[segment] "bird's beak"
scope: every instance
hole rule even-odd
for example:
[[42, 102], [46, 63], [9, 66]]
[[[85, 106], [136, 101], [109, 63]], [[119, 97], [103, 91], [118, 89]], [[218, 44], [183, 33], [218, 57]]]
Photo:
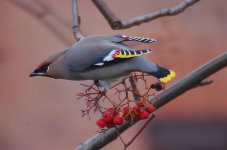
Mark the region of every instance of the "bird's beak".
[[37, 72], [36, 70], [32, 72], [29, 76], [29, 77], [40, 76], [44, 76], [44, 73]]

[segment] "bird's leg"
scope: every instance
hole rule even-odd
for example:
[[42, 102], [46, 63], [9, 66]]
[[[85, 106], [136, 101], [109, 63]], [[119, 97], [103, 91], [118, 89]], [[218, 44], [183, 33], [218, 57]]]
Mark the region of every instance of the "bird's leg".
[[99, 82], [99, 80], [93, 80], [94, 84], [98, 87], [100, 87], [101, 86]]
[[94, 83], [97, 87], [105, 89], [104, 90], [104, 92], [108, 92], [107, 91], [109, 88], [109, 84], [101, 80], [93, 80]]

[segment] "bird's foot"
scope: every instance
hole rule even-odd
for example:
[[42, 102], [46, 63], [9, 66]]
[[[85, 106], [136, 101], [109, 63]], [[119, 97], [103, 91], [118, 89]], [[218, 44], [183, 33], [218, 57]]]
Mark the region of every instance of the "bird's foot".
[[109, 88], [109, 84], [101, 80], [93, 80], [94, 84], [99, 88], [103, 88], [104, 89], [104, 93], [105, 91], [106, 93]]

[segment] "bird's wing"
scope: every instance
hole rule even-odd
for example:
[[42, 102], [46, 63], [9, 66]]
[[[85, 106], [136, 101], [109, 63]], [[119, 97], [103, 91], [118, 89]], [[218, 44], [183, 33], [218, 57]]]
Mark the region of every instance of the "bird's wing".
[[120, 63], [126, 61], [126, 60], [134, 57], [143, 55], [151, 52], [151, 50], [130, 50], [130, 48], [125, 45], [121, 43], [113, 42], [112, 43], [110, 39], [100, 39], [104, 37], [102, 37], [96, 38], [98, 37], [89, 37], [91, 38], [86, 38], [74, 45], [64, 54], [65, 59], [65, 62], [64, 62], [71, 71], [79, 72], [97, 68], [103, 67], [117, 63]]
[[106, 43], [102, 41], [93, 40], [93, 38], [91, 41], [91, 38], [86, 38], [73, 45], [64, 55], [64, 62], [65, 66], [69, 68], [72, 72], [82, 72], [87, 70], [88, 69], [92, 69], [91, 65], [92, 67], [95, 63], [96, 65], [94, 66], [97, 66], [102, 63], [104, 58], [114, 49], [115, 49], [117, 44]]
[[152, 38], [142, 37], [127, 36], [125, 35], [112, 35], [114, 36], [110, 36], [107, 38], [106, 39], [111, 41], [114, 42], [121, 43], [127, 41], [133, 41], [145, 43], [152, 43], [156, 41], [156, 40]]
[[127, 60], [128, 59], [135, 57], [140, 56], [144, 54], [147, 54], [152, 52], [153, 51], [149, 49], [143, 50], [125, 50], [118, 48], [111, 50], [108, 54], [103, 56], [102, 59], [99, 60], [87, 68], [91, 69], [107, 66], [115, 63], [119, 63]]

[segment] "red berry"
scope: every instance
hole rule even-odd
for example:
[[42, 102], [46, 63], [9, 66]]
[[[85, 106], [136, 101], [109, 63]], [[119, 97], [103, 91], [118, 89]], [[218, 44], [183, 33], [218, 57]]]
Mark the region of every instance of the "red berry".
[[142, 97], [139, 102], [138, 104], [140, 107], [144, 107], [147, 101], [147, 99], [143, 97]]
[[159, 91], [165, 89], [165, 84], [160, 82], [156, 83], [155, 83], [151, 85], [151, 88], [157, 90], [155, 91]]
[[129, 121], [131, 121], [132, 118], [131, 115], [125, 114], [123, 114], [122, 118], [123, 116], [124, 120]]
[[108, 112], [104, 112], [103, 117], [104, 121], [107, 123], [111, 123], [113, 120], [113, 116], [110, 112], [106, 111]]
[[114, 117], [113, 123], [116, 125], [120, 125], [123, 124], [123, 120], [124, 121], [122, 117], [121, 116], [118, 116]]
[[146, 110], [149, 114], [150, 113], [154, 112], [155, 109], [153, 105], [148, 105], [146, 106]]
[[113, 116], [115, 116], [119, 115], [119, 111], [118, 113], [119, 110], [114, 110], [112, 113]]
[[132, 108], [134, 111], [140, 111], [140, 107], [137, 105]]
[[138, 116], [141, 110], [141, 108], [137, 105], [133, 107], [132, 109], [132, 113], [136, 118]]
[[114, 110], [113, 108], [109, 108], [104, 111], [106, 112], [110, 112], [113, 116], [117, 116], [119, 113], [118, 114], [118, 109]]
[[129, 106], [127, 106], [123, 108], [123, 114], [128, 115], [129, 113]]
[[145, 111], [141, 111], [139, 114], [139, 119], [143, 120], [141, 119], [147, 119], [149, 116], [148, 112]]
[[106, 127], [109, 128], [115, 127], [113, 126], [115, 125], [111, 122], [112, 123], [106, 123]]
[[111, 112], [113, 112], [113, 108], [109, 108], [104, 111], [107, 112], [113, 113]]
[[103, 118], [99, 118], [96, 122], [97, 125], [101, 128], [102, 128], [106, 127], [106, 123]]

